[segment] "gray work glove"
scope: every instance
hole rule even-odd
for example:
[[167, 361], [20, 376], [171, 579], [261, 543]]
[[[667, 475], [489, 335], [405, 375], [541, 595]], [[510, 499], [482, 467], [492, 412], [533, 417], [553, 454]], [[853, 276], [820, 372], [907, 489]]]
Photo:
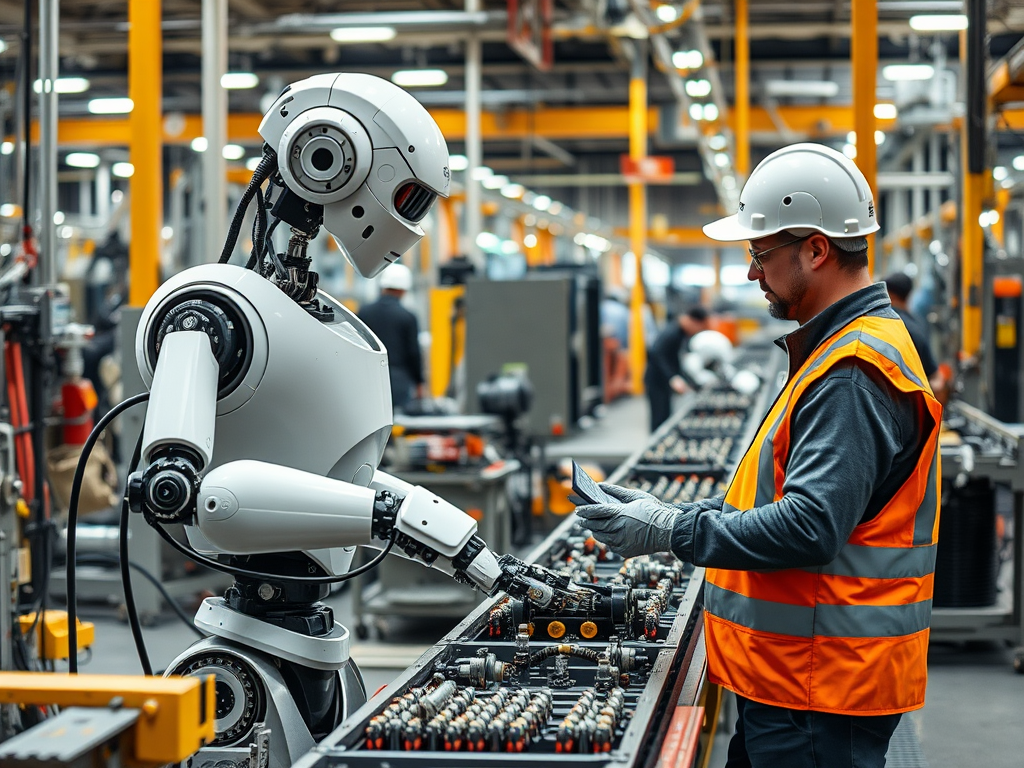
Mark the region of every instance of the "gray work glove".
[[575, 511], [582, 520], [582, 524], [592, 532], [597, 540], [605, 544], [615, 553], [626, 558], [661, 552], [671, 552], [671, 542], [675, 518], [679, 510], [662, 502], [650, 494], [601, 482], [600, 487], [623, 504], [599, 504], [578, 506]]

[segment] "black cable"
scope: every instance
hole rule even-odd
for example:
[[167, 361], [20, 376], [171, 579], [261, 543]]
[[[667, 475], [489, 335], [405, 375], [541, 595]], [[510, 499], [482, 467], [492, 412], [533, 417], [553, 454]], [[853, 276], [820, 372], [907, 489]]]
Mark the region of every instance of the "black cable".
[[267, 228], [267, 217], [264, 197], [261, 189], [257, 186], [256, 195], [257, 207], [253, 222], [252, 233], [252, 246], [249, 259], [245, 267], [250, 270], [254, 269], [260, 260], [265, 248], [265, 240]]
[[239, 202], [232, 219], [218, 263], [227, 263], [230, 259], [243, 223], [246, 210], [258, 190], [266, 179], [277, 170], [277, 154], [265, 145], [264, 154]]
[[[146, 647], [138, 614], [130, 572], [128, 551], [129, 527], [129, 515], [128, 490], [126, 486], [122, 501], [119, 522], [119, 565], [127, 617], [137, 652], [144, 674], [152, 675], [152, 667]], [[141, 458], [143, 433], [141, 430], [127, 468], [126, 479], [136, 470]]]
[[185, 556], [202, 565], [235, 576], [240, 576], [257, 579], [274, 579], [293, 582], [312, 584], [330, 584], [343, 582], [367, 572], [382, 562], [394, 545], [394, 538], [389, 539], [388, 543], [378, 556], [361, 567], [340, 576], [322, 576], [318, 577], [296, 576], [255, 571], [227, 565], [203, 556], [193, 549], [182, 544], [175, 539], [160, 526], [154, 526], [159, 535], [173, 547]]
[[77, 619], [75, 566], [76, 534], [79, 499], [87, 460], [101, 434], [113, 419], [129, 408], [149, 399], [149, 393], [143, 393], [129, 398], [115, 406], [102, 417], [93, 429], [82, 448], [74, 477], [70, 494], [67, 533], [67, 562], [66, 569], [69, 646], [69, 674], [77, 674]]
[[[171, 595], [166, 588], [153, 573], [134, 560], [128, 560], [129, 566], [141, 575], [155, 587], [180, 620], [201, 639], [207, 636], [195, 626], [192, 617], [188, 616], [183, 609]], [[97, 552], [80, 554], [77, 559], [79, 564], [88, 563], [120, 563], [120, 557], [107, 553]]]

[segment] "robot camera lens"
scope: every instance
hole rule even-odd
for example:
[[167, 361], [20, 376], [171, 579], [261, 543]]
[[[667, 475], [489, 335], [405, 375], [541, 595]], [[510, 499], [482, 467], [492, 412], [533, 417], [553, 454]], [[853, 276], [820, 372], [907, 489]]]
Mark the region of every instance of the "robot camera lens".
[[320, 171], [326, 171], [331, 167], [334, 162], [334, 155], [330, 150], [323, 147], [318, 147], [312, 154], [311, 161], [314, 167]]

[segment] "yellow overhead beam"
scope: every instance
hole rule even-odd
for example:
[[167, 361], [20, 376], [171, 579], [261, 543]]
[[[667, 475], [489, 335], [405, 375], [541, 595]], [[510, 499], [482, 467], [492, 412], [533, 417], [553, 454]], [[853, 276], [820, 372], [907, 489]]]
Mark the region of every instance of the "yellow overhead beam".
[[[700, 227], [689, 227], [680, 226], [664, 228], [650, 228], [647, 233], [647, 241], [654, 246], [660, 246], [682, 248], [721, 246], [720, 242], [712, 240], [705, 235]], [[629, 228], [616, 228], [613, 233], [618, 237], [628, 237], [630, 233]]]
[[[483, 138], [490, 141], [526, 138], [539, 135], [551, 139], [627, 139], [630, 134], [630, 114], [627, 106], [540, 108], [534, 111], [513, 110], [500, 114], [486, 112], [481, 115]], [[812, 137], [843, 136], [854, 128], [852, 106], [779, 106], [776, 113], [789, 130]], [[63, 118], [58, 124], [58, 141], [60, 145], [127, 146], [130, 140], [129, 118], [82, 118]], [[164, 144], [187, 144], [203, 133], [200, 115], [175, 115], [164, 120], [162, 138]], [[263, 116], [253, 113], [229, 114], [227, 127], [229, 142], [257, 144], [261, 140], [257, 130]], [[463, 140], [465, 136], [465, 118], [462, 110], [433, 110], [432, 114], [448, 141]], [[752, 133], [777, 133], [778, 129], [771, 115], [760, 106], [750, 106], [750, 129]], [[648, 134], [657, 133], [661, 121], [658, 108], [647, 108], [646, 116]], [[1013, 127], [1024, 127], [1024, 110], [1006, 111]], [[893, 126], [895, 121], [879, 120], [879, 127], [883, 129]], [[37, 127], [33, 125], [33, 140], [38, 138]]]
[[[491, 141], [527, 138], [538, 135], [553, 139], [627, 139], [629, 135], [629, 109], [624, 106], [601, 107], [539, 108], [534, 112], [513, 110], [501, 115], [486, 113], [481, 115], [484, 140]], [[811, 139], [840, 137], [855, 129], [853, 107], [848, 105], [779, 106], [774, 117], [760, 106], [752, 105], [750, 109], [750, 134], [777, 134], [779, 130], [774, 118], [780, 118], [788, 130]], [[58, 126], [58, 142], [62, 147], [81, 146], [126, 146], [131, 142], [129, 118], [105, 118], [83, 117], [60, 119]], [[164, 119], [162, 139], [163, 144], [187, 144], [203, 134], [201, 116], [185, 115]], [[253, 113], [228, 115], [228, 138], [232, 143], [255, 144], [263, 141], [256, 130], [263, 116]], [[459, 110], [436, 110], [432, 112], [449, 142], [464, 140], [465, 115]], [[1024, 131], [1024, 109], [1003, 109], [996, 130]], [[659, 110], [652, 108], [647, 111], [648, 134], [656, 133], [660, 122]], [[933, 126], [936, 131], [959, 130], [961, 118], [954, 118], [950, 123]], [[877, 129], [886, 130], [895, 127], [896, 121], [876, 119]], [[727, 124], [736, 131], [735, 116], [731, 111]], [[32, 125], [33, 142], [38, 141], [38, 125]]]

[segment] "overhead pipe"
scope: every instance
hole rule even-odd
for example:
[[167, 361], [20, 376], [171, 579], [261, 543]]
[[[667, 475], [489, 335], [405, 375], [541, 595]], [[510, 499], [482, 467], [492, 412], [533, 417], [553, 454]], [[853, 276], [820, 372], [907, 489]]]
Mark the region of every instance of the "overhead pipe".
[[[465, 78], [466, 95], [465, 118], [465, 147], [468, 164], [465, 175], [465, 186], [466, 228], [463, 252], [482, 274], [485, 263], [476, 240], [482, 230], [482, 214], [481, 181], [474, 178], [474, 171], [482, 165], [481, 96], [482, 74], [482, 45], [478, 36], [472, 33], [467, 36], [465, 46]], [[479, 0], [465, 0], [466, 14], [478, 14]]]
[[59, 72], [59, 0], [41, 0], [39, 7], [40, 16], [39, 35], [40, 44], [39, 57], [39, 77], [41, 84], [40, 102], [39, 167], [39, 199], [40, 219], [38, 232], [40, 245], [38, 265], [34, 273], [35, 285], [49, 286], [54, 282], [57, 244], [54, 216], [57, 210], [57, 186], [58, 96], [54, 85]]
[[203, 134], [207, 141], [207, 148], [202, 157], [202, 176], [204, 261], [214, 260], [223, 247], [227, 230], [228, 213], [226, 175], [226, 162], [222, 151], [227, 141], [227, 124], [228, 102], [226, 90], [221, 86], [221, 79], [227, 70], [227, 54], [228, 0], [202, 0], [202, 26], [203, 54], [201, 64], [201, 91]]
[[741, 178], [745, 178], [750, 171], [750, 58], [749, 17], [748, 0], [735, 0], [736, 34], [734, 50], [735, 62], [735, 119], [733, 124], [736, 146], [736, 156], [735, 167]]

